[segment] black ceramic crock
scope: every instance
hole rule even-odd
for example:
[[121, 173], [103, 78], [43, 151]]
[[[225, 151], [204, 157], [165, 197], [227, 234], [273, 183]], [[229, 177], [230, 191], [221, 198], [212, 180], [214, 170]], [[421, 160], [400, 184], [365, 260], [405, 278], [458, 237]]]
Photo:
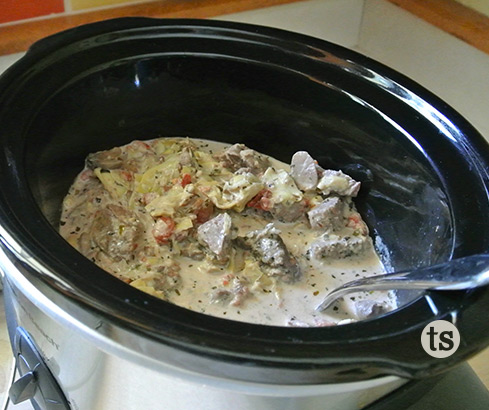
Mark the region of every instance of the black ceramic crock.
[[[406, 77], [370, 59], [342, 47], [310, 37], [270, 28], [225, 22], [134, 18], [106, 21], [72, 29], [35, 43], [25, 56], [0, 78], [0, 230], [2, 245], [13, 254], [20, 247], [31, 256], [30, 272], [42, 283], [88, 311], [93, 311], [132, 333], [193, 355], [248, 369], [232, 377], [263, 382], [300, 383], [323, 383], [362, 380], [382, 375], [421, 378], [447, 370], [489, 344], [489, 288], [465, 292], [426, 292], [392, 313], [379, 318], [337, 327], [315, 328], [285, 328], [240, 323], [199, 314], [149, 296], [103, 272], [64, 241], [57, 232], [61, 201], [88, 153], [142, 139], [164, 136], [187, 136], [243, 144], [287, 162], [296, 150], [308, 150], [324, 168], [342, 169], [363, 183], [357, 205], [393, 269], [415, 268], [489, 250], [488, 144], [469, 123], [440, 99]], [[422, 328], [437, 318], [455, 322], [462, 336], [458, 352], [446, 359], [434, 359], [423, 350], [420, 341]], [[219, 375], [219, 367], [203, 369], [194, 361], [192, 370]], [[36, 263], [48, 268], [50, 276], [36, 270]]]

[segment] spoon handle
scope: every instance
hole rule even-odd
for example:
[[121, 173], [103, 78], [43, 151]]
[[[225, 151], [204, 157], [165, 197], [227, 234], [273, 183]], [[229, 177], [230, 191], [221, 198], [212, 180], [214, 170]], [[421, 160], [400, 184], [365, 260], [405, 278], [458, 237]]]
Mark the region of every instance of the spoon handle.
[[457, 290], [470, 289], [489, 284], [489, 254], [479, 254], [453, 260], [440, 264], [414, 270], [393, 273], [369, 277], [349, 282], [331, 291], [316, 308], [317, 311], [322, 311], [331, 305], [334, 301], [343, 296], [350, 293], [364, 291], [403, 289], [416, 289]]

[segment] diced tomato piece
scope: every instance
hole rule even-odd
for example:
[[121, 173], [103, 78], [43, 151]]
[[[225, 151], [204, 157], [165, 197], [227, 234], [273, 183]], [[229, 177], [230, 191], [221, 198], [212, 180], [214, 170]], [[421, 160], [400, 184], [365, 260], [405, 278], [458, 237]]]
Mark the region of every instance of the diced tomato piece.
[[211, 202], [207, 202], [207, 204], [203, 204], [205, 205], [199, 209], [196, 214], [196, 222], [200, 224], [204, 223], [208, 221], [212, 215], [214, 211], [214, 207], [212, 203]]
[[127, 181], [132, 181], [133, 177], [132, 173], [127, 171], [121, 171], [121, 174], [123, 178]]
[[347, 226], [354, 229], [359, 231], [363, 234], [365, 235], [368, 233], [368, 229], [366, 225], [359, 214], [357, 213], [352, 213], [348, 218]]
[[353, 214], [348, 217], [348, 226], [352, 227], [356, 227], [360, 222], [361, 220], [360, 215], [356, 214]]
[[266, 211], [270, 210], [272, 206], [272, 203], [270, 199], [272, 194], [269, 190], [264, 189], [261, 191], [247, 203], [247, 206]]
[[247, 203], [247, 206], [250, 207], [257, 207], [261, 198], [263, 194], [264, 190], [261, 191]]
[[189, 174], [184, 174], [181, 181], [181, 186], [184, 187], [192, 182], [192, 176]]
[[229, 285], [232, 280], [235, 276], [232, 274], [227, 274], [222, 277], [222, 285], [226, 286]]
[[168, 217], [162, 216], [158, 218], [155, 224], [152, 232], [155, 239], [158, 244], [166, 244], [173, 233], [175, 228], [175, 224], [174, 220]]

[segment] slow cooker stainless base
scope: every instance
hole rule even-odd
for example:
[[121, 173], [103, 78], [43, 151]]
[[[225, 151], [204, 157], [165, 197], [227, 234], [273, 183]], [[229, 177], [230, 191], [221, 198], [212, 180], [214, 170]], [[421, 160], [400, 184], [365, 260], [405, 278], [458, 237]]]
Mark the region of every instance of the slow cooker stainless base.
[[[9, 332], [14, 352], [19, 356], [18, 345], [19, 334], [30, 338], [53, 378], [46, 372], [37, 374], [38, 380], [30, 398], [26, 393], [25, 399], [31, 399], [36, 408], [50, 410], [168, 409], [229, 410], [230, 402], [235, 410], [278, 409], [339, 409], [350, 410], [362, 408], [404, 384], [406, 380], [392, 376], [359, 382], [317, 385], [282, 385], [240, 382], [191, 373], [184, 370], [163, 366], [159, 369], [141, 362], [135, 354], [110, 339], [110, 334], [104, 335], [96, 332], [105, 326], [95, 314], [91, 319], [95, 326], [90, 332], [66, 311], [61, 311], [59, 307], [25, 278], [21, 262], [15, 259], [4, 248], [0, 253], [0, 268], [3, 273], [4, 289], [4, 300], [8, 317]], [[51, 389], [44, 391], [53, 381], [59, 386], [62, 396], [53, 396]], [[21, 376], [29, 372], [22, 364], [19, 369]]]

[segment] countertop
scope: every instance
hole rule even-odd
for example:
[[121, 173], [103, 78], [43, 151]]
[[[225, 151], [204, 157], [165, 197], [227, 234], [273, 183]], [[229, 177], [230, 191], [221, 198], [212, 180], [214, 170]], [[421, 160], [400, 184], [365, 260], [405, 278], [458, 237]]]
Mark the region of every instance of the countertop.
[[[77, 13], [67, 13], [0, 25], [0, 55], [4, 55], [24, 51], [35, 41], [56, 32], [80, 25], [111, 18], [126, 16], [142, 16], [160, 18], [209, 18], [247, 11], [259, 11], [293, 3], [310, 3], [311, 0], [155, 0], [127, 5], [120, 5]], [[480, 50], [489, 53], [489, 17], [471, 9], [454, 0], [385, 0], [400, 8], [411, 13]], [[289, 10], [303, 11], [310, 4], [303, 4], [296, 8], [289, 8]], [[321, 0], [328, 7], [339, 0]], [[301, 20], [301, 11], [295, 16], [295, 20]], [[345, 10], [349, 8], [349, 0], [342, 0], [346, 5]], [[362, 0], [361, 3], [367, 3], [373, 0]], [[286, 20], [289, 24], [292, 19]]]
[[[300, 32], [334, 42], [353, 49], [384, 63], [412, 78], [438, 95], [459, 111], [489, 140], [489, 118], [487, 104], [489, 92], [489, 50], [483, 48], [489, 44], [486, 36], [483, 46], [472, 44], [461, 36], [444, 29], [443, 24], [431, 22], [419, 17], [419, 10], [423, 2], [417, 1], [409, 2], [412, 10], [408, 11], [398, 6], [406, 1], [398, 0], [309, 0], [305, 1], [275, 1], [273, 7], [250, 10], [241, 8], [238, 13], [230, 13], [237, 10], [224, 7], [225, 1], [216, 2], [221, 4], [219, 19], [266, 25]], [[0, 378], [0, 395], [5, 392], [8, 384], [10, 348], [5, 335], [0, 336]], [[470, 364], [489, 389], [489, 348], [470, 360]], [[0, 73], [24, 54], [20, 52], [0, 56]], [[484, 34], [485, 20], [481, 28]]]

